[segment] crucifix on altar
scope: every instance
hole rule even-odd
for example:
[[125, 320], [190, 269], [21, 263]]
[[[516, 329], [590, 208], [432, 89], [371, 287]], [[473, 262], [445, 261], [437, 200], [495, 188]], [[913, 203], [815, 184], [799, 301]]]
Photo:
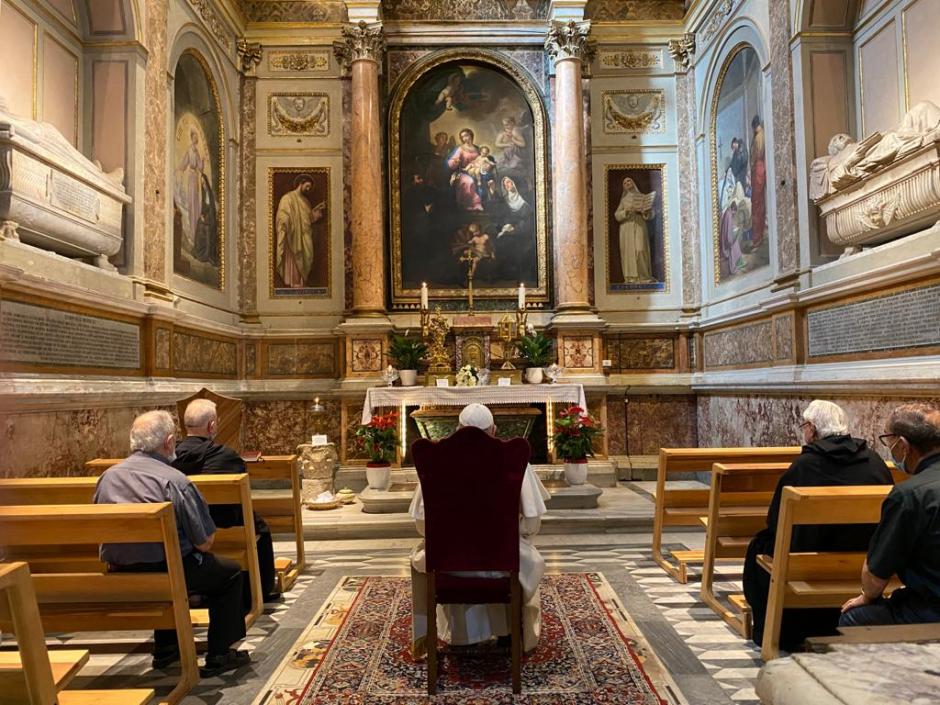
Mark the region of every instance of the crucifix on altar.
[[472, 248], [467, 248], [459, 259], [460, 263], [465, 263], [467, 267], [467, 281], [468, 303], [468, 315], [474, 316], [473, 286], [473, 279], [476, 268], [480, 258], [479, 254], [475, 253]]

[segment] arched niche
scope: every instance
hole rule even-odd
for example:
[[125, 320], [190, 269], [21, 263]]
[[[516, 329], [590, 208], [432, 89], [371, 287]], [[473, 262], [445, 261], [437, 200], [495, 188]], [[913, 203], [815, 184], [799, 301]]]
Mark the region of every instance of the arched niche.
[[[417, 303], [422, 282], [427, 282], [435, 299], [465, 300], [467, 268], [473, 267], [475, 297], [493, 300], [514, 298], [518, 284], [525, 281], [528, 300], [548, 302], [551, 294], [548, 222], [548, 122], [542, 97], [530, 75], [511, 59], [492, 51], [457, 49], [433, 53], [407, 69], [394, 87], [388, 116], [391, 292], [393, 308], [406, 308]], [[460, 261], [468, 249], [480, 262]]]

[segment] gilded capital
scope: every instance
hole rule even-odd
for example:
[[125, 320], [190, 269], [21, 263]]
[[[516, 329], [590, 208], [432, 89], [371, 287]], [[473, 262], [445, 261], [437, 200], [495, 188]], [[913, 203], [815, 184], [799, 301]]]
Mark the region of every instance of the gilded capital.
[[357, 23], [342, 25], [342, 39], [334, 42], [334, 54], [341, 65], [348, 69], [352, 63], [360, 60], [379, 61], [386, 45], [386, 41], [381, 23], [368, 23], [362, 20]]
[[557, 62], [568, 59], [576, 59], [580, 61], [589, 61], [593, 48], [589, 39], [590, 25], [589, 21], [576, 22], [571, 19], [567, 22], [554, 21], [550, 24], [544, 47], [553, 60]]
[[688, 70], [696, 49], [695, 35], [691, 33], [685, 33], [678, 39], [669, 40], [668, 45], [669, 52], [674, 61], [677, 71], [684, 73]]
[[260, 63], [262, 58], [262, 47], [260, 43], [253, 43], [244, 38], [239, 38], [236, 43], [236, 50], [239, 61], [239, 65], [241, 72], [247, 76], [253, 76], [257, 67]]

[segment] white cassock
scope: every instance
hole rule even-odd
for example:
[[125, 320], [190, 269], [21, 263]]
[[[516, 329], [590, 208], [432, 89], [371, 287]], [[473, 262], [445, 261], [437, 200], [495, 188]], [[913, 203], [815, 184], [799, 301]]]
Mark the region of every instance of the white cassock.
[[[519, 577], [523, 595], [523, 642], [525, 651], [529, 651], [537, 646], [540, 630], [540, 601], [539, 584], [545, 568], [545, 561], [531, 542], [531, 538], [539, 532], [542, 516], [546, 511], [545, 501], [551, 497], [529, 464], [524, 474], [520, 498], [520, 566]], [[449, 643], [460, 645], [477, 643], [498, 636], [509, 635], [509, 604], [473, 605], [437, 605], [438, 636]], [[411, 553], [413, 601], [413, 628], [412, 651], [417, 658], [426, 654], [427, 619], [426, 614], [425, 543], [422, 539]], [[409, 511], [421, 536], [425, 536], [424, 505], [422, 491], [419, 483]], [[467, 572], [466, 575], [497, 577], [505, 574], [497, 572]]]

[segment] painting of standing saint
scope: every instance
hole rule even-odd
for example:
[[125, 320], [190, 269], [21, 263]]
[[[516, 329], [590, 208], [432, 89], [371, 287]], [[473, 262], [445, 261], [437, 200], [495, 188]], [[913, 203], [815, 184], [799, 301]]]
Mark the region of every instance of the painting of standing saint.
[[759, 58], [754, 49], [742, 44], [729, 58], [719, 79], [713, 104], [712, 157], [715, 258], [715, 282], [723, 283], [769, 264], [769, 222], [767, 206], [768, 165], [764, 126], [763, 83]]
[[537, 174], [538, 145], [542, 137], [528, 98], [518, 84], [496, 67], [458, 60], [436, 66], [422, 74], [406, 93], [399, 112], [397, 162], [392, 164], [393, 179], [397, 180], [397, 192], [393, 194], [393, 235], [392, 252], [396, 294], [417, 293], [424, 281], [436, 297], [462, 297], [469, 271], [473, 273], [475, 293], [482, 298], [514, 295], [520, 281], [532, 290], [544, 285], [544, 230], [539, 213], [541, 194]]
[[271, 297], [326, 297], [330, 295], [329, 188], [329, 167], [294, 168], [270, 168], [268, 173], [269, 233], [270, 267]]
[[608, 291], [614, 293], [645, 291], [657, 292], [666, 290], [667, 249], [666, 237], [665, 176], [665, 164], [637, 165], [612, 164], [606, 166], [607, 240], [607, 261]]
[[189, 50], [180, 57], [174, 76], [173, 181], [173, 261], [175, 274], [218, 289], [223, 288], [224, 266], [224, 195], [222, 190], [224, 161], [221, 113], [217, 91], [202, 57]]

